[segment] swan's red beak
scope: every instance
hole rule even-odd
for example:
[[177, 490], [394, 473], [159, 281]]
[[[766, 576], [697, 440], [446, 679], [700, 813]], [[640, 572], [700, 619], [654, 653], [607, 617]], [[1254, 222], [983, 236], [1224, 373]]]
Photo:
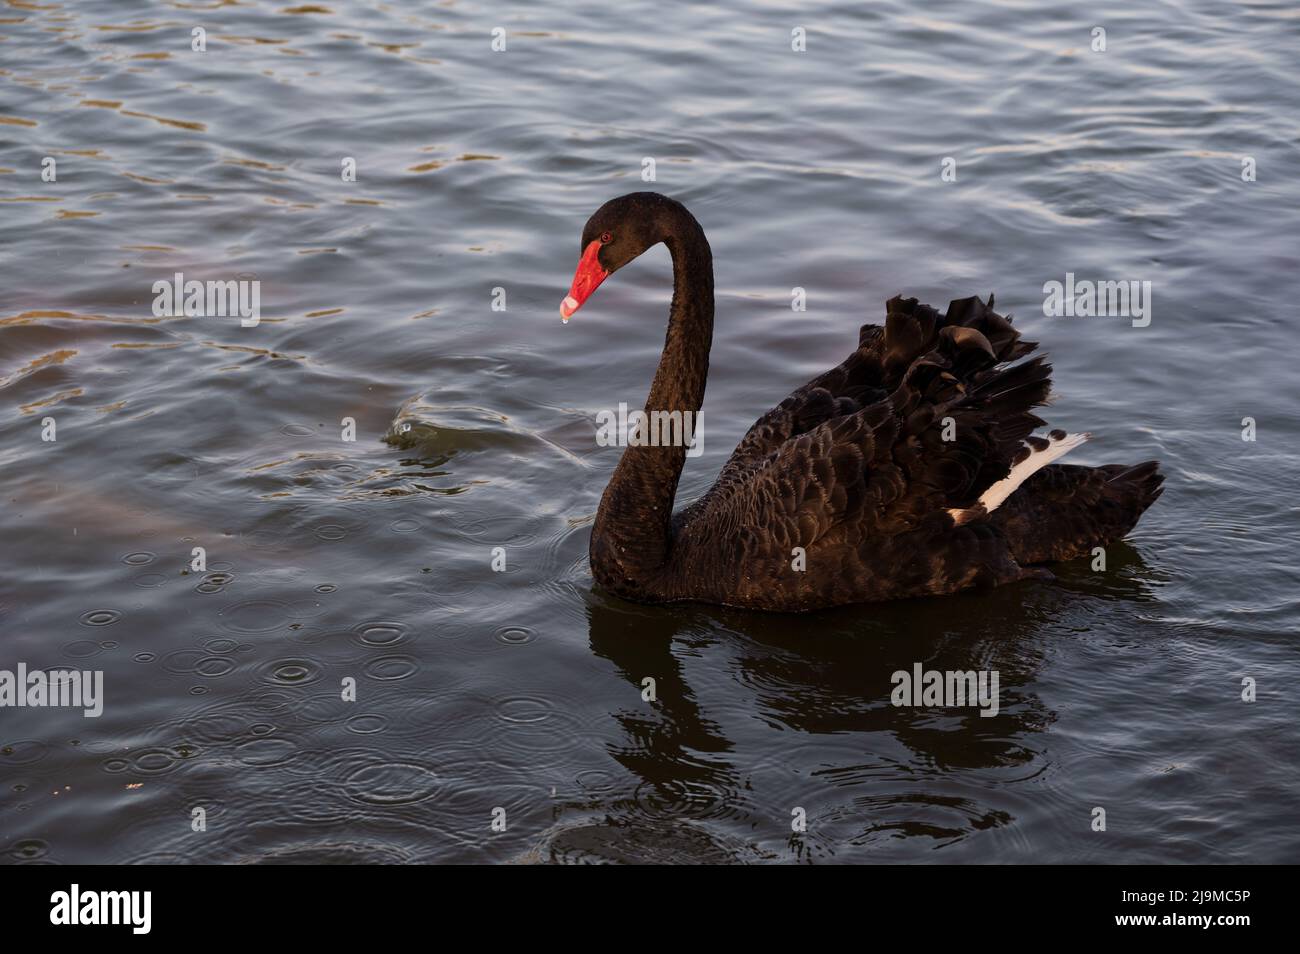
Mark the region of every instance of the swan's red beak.
[[569, 293], [560, 305], [560, 314], [565, 323], [576, 312], [592, 293], [609, 274], [600, 264], [598, 254], [602, 243], [595, 239], [586, 248], [579, 262]]

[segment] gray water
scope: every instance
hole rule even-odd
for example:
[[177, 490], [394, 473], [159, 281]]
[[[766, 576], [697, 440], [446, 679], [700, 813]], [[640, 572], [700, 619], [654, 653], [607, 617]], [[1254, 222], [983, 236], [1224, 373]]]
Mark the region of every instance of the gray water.
[[[1294, 860], [1300, 845], [1297, 710], [1297, 279], [1300, 8], [1284, 2], [730, 4], [705, 10], [646, 3], [147, 3], [7, 0], [0, 26], [0, 666], [103, 671], [103, 716], [56, 708], [0, 708], [0, 858], [52, 862], [454, 861], [1252, 862]], [[587, 216], [609, 197], [649, 187], [681, 199], [701, 221], [713, 246], [719, 297], [703, 456], [688, 463], [678, 500], [701, 494], [751, 421], [813, 375], [840, 361], [898, 291], [935, 304], [990, 291], [1056, 365], [1052, 426], [1094, 433], [1081, 463], [1163, 461], [1166, 493], [1100, 572], [1081, 559], [1050, 583], [802, 616], [625, 604], [593, 587], [585, 556], [594, 510], [619, 453], [594, 440], [597, 412], [643, 401], [662, 341], [672, 268], [662, 246], [607, 282], [568, 326], [558, 320]], [[892, 707], [890, 674], [927, 667], [999, 672], [1001, 711]], [[154, 316], [152, 286], [180, 272], [188, 279], [260, 281], [261, 319]], [[1078, 279], [1152, 282], [1152, 319], [1045, 316], [1043, 284]], [[807, 312], [791, 311], [792, 288], [807, 289]]]

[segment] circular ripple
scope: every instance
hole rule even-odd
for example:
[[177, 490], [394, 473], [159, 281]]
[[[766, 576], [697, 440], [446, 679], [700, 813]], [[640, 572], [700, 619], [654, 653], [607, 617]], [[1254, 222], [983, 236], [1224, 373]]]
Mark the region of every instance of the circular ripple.
[[593, 745], [596, 735], [572, 712], [557, 708], [542, 697], [518, 696], [499, 701], [496, 707], [496, 718], [482, 727], [475, 740], [487, 753], [506, 751], [534, 758], [543, 756], [552, 757], [580, 747]]
[[374, 659], [364, 667], [364, 674], [373, 679], [384, 681], [394, 681], [407, 678], [419, 671], [419, 664], [413, 657], [401, 655], [391, 655]]
[[137, 566], [141, 566], [150, 564], [156, 559], [156, 555], [147, 551], [137, 551], [125, 555], [121, 558], [121, 562], [128, 565]]
[[204, 658], [197, 663], [194, 671], [199, 675], [210, 678], [214, 678], [226, 675], [234, 670], [235, 666], [234, 661], [222, 656], [210, 656]]
[[747, 798], [737, 779], [727, 773], [719, 773], [715, 776], [694, 779], [676, 778], [644, 782], [637, 787], [632, 799], [650, 815], [658, 817], [709, 819], [745, 817]]
[[122, 612], [111, 609], [102, 609], [87, 612], [80, 617], [80, 621], [83, 625], [92, 626], [107, 626], [117, 622], [122, 618]]
[[312, 661], [297, 658], [276, 660], [263, 667], [263, 677], [268, 680], [278, 685], [304, 685], [312, 683], [319, 679], [322, 675], [319, 665]]
[[198, 664], [206, 656], [201, 650], [179, 650], [168, 654], [163, 660], [163, 668], [170, 672], [180, 674], [188, 674], [196, 672]]
[[345, 727], [348, 731], [358, 734], [372, 734], [380, 732], [387, 728], [388, 718], [378, 714], [368, 713], [354, 716], [346, 721]]
[[344, 788], [349, 798], [366, 804], [389, 806], [415, 803], [432, 797], [439, 788], [439, 779], [431, 769], [415, 763], [405, 762], [388, 762], [360, 767], [349, 774], [344, 782]]
[[289, 606], [283, 602], [270, 600], [250, 600], [224, 607], [218, 614], [223, 617], [223, 626], [237, 633], [254, 634], [270, 632], [283, 626], [289, 619]]
[[497, 703], [497, 714], [504, 721], [517, 724], [535, 724], [548, 720], [555, 712], [553, 704], [541, 697], [519, 696], [504, 699]]
[[343, 539], [348, 533], [348, 529], [340, 525], [334, 524], [326, 524], [316, 528], [314, 532], [317, 537], [323, 540], [330, 541], [335, 541]]
[[408, 533], [415, 532], [421, 529], [422, 525], [418, 520], [410, 519], [401, 519], [394, 522], [390, 525], [390, 529], [399, 533]]
[[294, 423], [289, 423], [280, 428], [280, 432], [287, 436], [298, 437], [306, 437], [313, 436], [315, 432], [312, 428], [306, 425]]
[[62, 652], [66, 655], [75, 658], [84, 658], [100, 654], [105, 649], [98, 643], [91, 640], [78, 640], [65, 644], [62, 648]]
[[149, 749], [136, 753], [130, 762], [130, 768], [141, 775], [156, 776], [167, 774], [181, 767], [185, 761], [197, 754], [197, 750], [188, 745], [179, 745], [174, 747], [160, 747]]
[[149, 573], [139, 575], [132, 580], [133, 585], [144, 588], [154, 588], [163, 586], [168, 582], [168, 578], [162, 574], [156, 573]]
[[237, 641], [233, 639], [224, 637], [215, 637], [205, 641], [203, 645], [205, 650], [209, 653], [216, 655], [223, 655], [235, 652], [239, 645]]
[[494, 636], [500, 642], [510, 645], [521, 645], [529, 643], [536, 639], [535, 632], [525, 627], [509, 626], [497, 630]]
[[235, 757], [244, 764], [260, 767], [284, 765], [297, 756], [297, 748], [290, 740], [273, 738], [259, 738], [241, 744], [235, 748]]
[[265, 723], [282, 721], [300, 702], [296, 694], [280, 689], [260, 689], [248, 694], [210, 703], [196, 709], [179, 721], [165, 726], [166, 738], [183, 738], [199, 743], [222, 745], [245, 741], [255, 736], [254, 727]]
[[38, 839], [23, 839], [12, 844], [8, 850], [9, 856], [20, 861], [32, 861], [45, 857], [49, 851], [48, 843]]
[[225, 586], [234, 580], [234, 575], [228, 572], [222, 571], [214, 571], [207, 574], [204, 578], [204, 582], [219, 586]]
[[157, 658], [155, 653], [150, 652], [140, 652], [133, 655], [133, 660], [139, 663], [151, 663]]
[[315, 587], [315, 592], [323, 594], [334, 593], [337, 589], [337, 585], [328, 583], [323, 583]]
[[461, 512], [461, 517], [456, 526], [457, 532], [479, 539], [485, 539], [497, 545], [523, 546], [529, 545], [536, 540], [537, 534], [535, 530], [521, 527], [517, 518], [492, 511], [467, 509]]
[[407, 628], [405, 624], [399, 622], [383, 621], [370, 621], [357, 626], [354, 631], [361, 642], [371, 646], [384, 647], [395, 645], [404, 642], [407, 637]]
[[474, 630], [468, 622], [448, 621], [442, 621], [435, 626], [432, 633], [436, 638], [446, 640], [460, 640], [473, 634]]
[[0, 764], [7, 765], [25, 765], [34, 763], [46, 757], [50, 750], [48, 744], [35, 740], [22, 740], [0, 746]]
[[354, 704], [342, 701], [339, 693], [331, 691], [309, 697], [296, 707], [295, 714], [301, 722], [317, 725], [335, 724], [344, 720]]

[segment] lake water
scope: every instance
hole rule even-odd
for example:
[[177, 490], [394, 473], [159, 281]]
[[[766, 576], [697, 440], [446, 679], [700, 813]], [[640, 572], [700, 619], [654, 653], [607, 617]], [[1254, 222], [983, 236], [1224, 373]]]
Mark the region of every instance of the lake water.
[[[0, 709], [0, 858], [49, 862], [295, 861], [1250, 862], [1295, 860], [1300, 847], [1297, 623], [1300, 619], [1296, 315], [1300, 224], [1300, 10], [1286, 2], [970, 3], [774, 4], [752, 0], [703, 11], [643, 2], [555, 4], [8, 1], [0, 19], [0, 666], [103, 671], [103, 716], [56, 708]], [[1059, 568], [1057, 582], [802, 616], [627, 604], [594, 588], [585, 559], [591, 522], [619, 449], [596, 446], [595, 414], [644, 399], [662, 342], [672, 266], [662, 246], [607, 282], [568, 326], [558, 316], [587, 216], [609, 197], [647, 187], [679, 198], [697, 215], [712, 242], [719, 298], [703, 455], [688, 462], [678, 501], [701, 494], [750, 423], [795, 387], [842, 359], [895, 292], [934, 303], [989, 292], [1056, 364], [1052, 426], [1095, 433], [1080, 463], [1163, 461], [1166, 493], [1099, 573], [1085, 560]], [[1000, 713], [891, 706], [891, 673], [923, 667], [999, 671]], [[1152, 282], [1152, 321], [1044, 315], [1044, 283], [1076, 279]], [[185, 279], [260, 281], [261, 319], [154, 316], [154, 282]], [[792, 288], [807, 289], [807, 312], [791, 311]]]

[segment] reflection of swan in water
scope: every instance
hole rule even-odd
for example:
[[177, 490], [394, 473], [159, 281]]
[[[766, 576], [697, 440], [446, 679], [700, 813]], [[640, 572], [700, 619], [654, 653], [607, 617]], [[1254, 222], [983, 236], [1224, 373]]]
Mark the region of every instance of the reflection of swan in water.
[[[1056, 718], [1028, 686], [1043, 664], [1043, 626], [1079, 623], [1106, 603], [1149, 602], [1148, 571], [1137, 551], [1121, 543], [1110, 548], [1111, 572], [1093, 575], [1085, 563], [1061, 566], [1057, 584], [950, 599], [934, 599], [821, 613], [792, 628], [786, 617], [695, 605], [649, 608], [590, 593], [587, 608], [591, 649], [630, 684], [627, 705], [611, 712], [626, 740], [609, 752], [637, 781], [635, 791], [572, 807], [537, 848], [540, 859], [715, 861], [723, 853], [732, 861], [785, 860], [868, 851], [885, 853], [955, 844], [980, 831], [1000, 829], [1012, 840], [1025, 837], [1013, 825], [1019, 812], [1011, 784], [1034, 778], [1037, 800], [1065, 799], [1053, 788], [1043, 743], [1034, 741]], [[996, 717], [981, 718], [977, 709], [896, 708], [889, 701], [894, 670], [909, 670], [916, 661], [937, 670], [998, 669], [1002, 705]], [[790, 807], [806, 807], [810, 826], [806, 836], [790, 837]], [[657, 702], [637, 704], [646, 677], [655, 679]]]

